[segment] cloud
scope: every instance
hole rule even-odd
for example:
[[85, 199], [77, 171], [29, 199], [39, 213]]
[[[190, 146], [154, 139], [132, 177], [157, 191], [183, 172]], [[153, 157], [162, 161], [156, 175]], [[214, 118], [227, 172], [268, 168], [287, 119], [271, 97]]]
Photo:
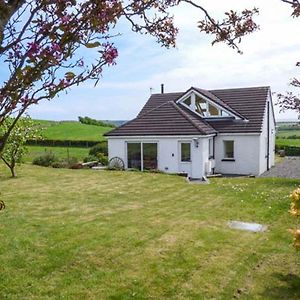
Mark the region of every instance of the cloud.
[[[295, 26], [299, 20], [290, 18], [291, 9], [280, 1], [273, 1], [271, 10], [269, 1], [257, 0], [235, 1], [237, 0], [217, 1], [203, 0], [203, 4], [208, 10], [218, 17], [222, 17], [224, 12], [233, 7], [237, 10], [245, 8], [260, 7], [260, 15], [257, 20], [261, 27], [260, 31], [244, 38], [241, 47], [244, 52], [243, 56], [222, 44], [211, 46], [212, 37], [199, 33], [196, 25], [198, 20], [203, 16], [198, 10], [187, 5], [182, 5], [173, 9], [176, 23], [180, 29], [176, 48], [168, 50], [162, 48], [150, 37], [132, 33], [128, 29], [124, 31], [124, 23], [115, 29], [122, 31], [123, 35], [115, 38], [115, 43], [118, 47], [120, 54], [117, 65], [104, 70], [103, 78], [95, 89], [91, 83], [87, 83], [73, 90], [67, 95], [63, 95], [56, 101], [48, 103], [43, 103], [31, 110], [32, 116], [41, 118], [66, 119], [76, 119], [78, 115], [86, 115], [100, 119], [130, 119], [134, 117], [144, 104], [149, 96], [150, 87], [154, 88], [154, 92], [160, 92], [160, 83], [165, 83], [166, 92], [187, 90], [191, 85], [209, 89], [233, 87], [268, 85], [275, 91], [284, 91], [288, 89], [287, 81], [298, 73], [295, 64], [299, 59], [298, 53], [299, 45], [296, 36]], [[295, 117], [294, 113], [288, 113], [280, 118]]]

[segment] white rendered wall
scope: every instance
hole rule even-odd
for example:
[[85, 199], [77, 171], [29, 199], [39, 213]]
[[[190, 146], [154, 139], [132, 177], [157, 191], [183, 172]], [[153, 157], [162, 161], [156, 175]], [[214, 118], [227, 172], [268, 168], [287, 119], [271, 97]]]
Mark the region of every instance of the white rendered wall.
[[[263, 124], [262, 129], [262, 133], [260, 139], [260, 173], [262, 173], [266, 171], [268, 167], [270, 168], [275, 165], [275, 133], [276, 135], [275, 128], [275, 123], [271, 95], [269, 95], [267, 104], [266, 105]], [[267, 105], [269, 105], [269, 166], [267, 166], [267, 155], [266, 157], [267, 152], [268, 126], [268, 118]]]
[[[205, 162], [208, 161], [208, 138], [194, 137], [131, 137], [125, 138], [121, 137], [119, 138], [108, 138], [108, 145], [109, 159], [116, 156], [123, 159], [127, 169], [127, 142], [156, 142], [158, 145], [158, 169], [167, 173], [188, 173], [188, 176], [194, 178], [202, 178], [205, 174]], [[181, 162], [180, 143], [182, 142], [186, 142], [191, 144], [191, 162]], [[198, 148], [194, 140], [194, 139], [198, 139]]]
[[[243, 134], [239, 135], [220, 135], [216, 136], [215, 141], [215, 172], [219, 173], [228, 174], [250, 175], [251, 174], [256, 175], [260, 175], [260, 168], [259, 164], [260, 160], [260, 135], [250, 135]], [[226, 140], [234, 140], [234, 161], [222, 161], [224, 158], [224, 148], [223, 141]]]

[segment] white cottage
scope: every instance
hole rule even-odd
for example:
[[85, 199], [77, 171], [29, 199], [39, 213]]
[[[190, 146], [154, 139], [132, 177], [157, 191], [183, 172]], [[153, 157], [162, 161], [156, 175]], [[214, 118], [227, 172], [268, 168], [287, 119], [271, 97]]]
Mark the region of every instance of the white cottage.
[[156, 169], [169, 173], [186, 173], [190, 178], [199, 179], [213, 173], [244, 175], [260, 175], [274, 165], [275, 151], [275, 122], [270, 87], [258, 87], [216, 90], [205, 90], [192, 87], [185, 92], [153, 94], [149, 99], [136, 118], [117, 128], [107, 133], [109, 158], [117, 157], [123, 159], [126, 169], [133, 168], [143, 170]]

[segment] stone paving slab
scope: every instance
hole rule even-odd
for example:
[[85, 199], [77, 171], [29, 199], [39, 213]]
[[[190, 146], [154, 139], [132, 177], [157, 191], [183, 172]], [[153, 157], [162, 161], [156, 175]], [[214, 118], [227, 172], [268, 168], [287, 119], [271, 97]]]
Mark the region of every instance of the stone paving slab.
[[260, 176], [261, 177], [269, 177], [290, 178], [299, 178], [300, 180], [300, 157], [286, 157], [283, 162], [277, 164], [268, 171], [267, 171]]
[[267, 230], [267, 226], [265, 225], [260, 224], [256, 223], [252, 223], [237, 221], [230, 221], [229, 223], [228, 221], [228, 226], [233, 229], [245, 230], [247, 231], [258, 232], [262, 232]]

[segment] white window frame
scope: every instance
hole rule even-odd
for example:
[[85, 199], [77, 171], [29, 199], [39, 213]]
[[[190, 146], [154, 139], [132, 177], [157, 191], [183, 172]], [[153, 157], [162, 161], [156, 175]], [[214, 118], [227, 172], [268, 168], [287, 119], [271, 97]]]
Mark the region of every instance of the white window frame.
[[143, 146], [144, 142], [146, 144], [150, 143], [157, 144], [157, 166], [158, 168], [159, 158], [159, 143], [160, 142], [151, 140], [149, 141], [145, 141], [133, 140], [131, 141], [125, 141], [125, 146], [126, 160], [126, 164], [125, 164], [127, 169], [129, 169], [128, 166], [128, 144], [133, 143], [140, 144], [141, 151], [140, 149], [141, 157], [141, 171], [144, 171], [144, 161], [143, 159], [144, 155], [143, 150]]
[[[239, 120], [242, 119], [227, 110], [223, 107], [212, 101], [205, 96], [198, 92], [193, 90], [194, 91], [191, 91], [186, 95], [176, 101], [176, 103], [180, 103], [181, 104], [198, 115], [203, 118], [232, 118], [232, 117]], [[217, 116], [212, 116], [202, 115], [197, 112], [196, 111], [196, 104], [195, 106], [196, 95], [206, 101], [206, 114], [208, 111], [208, 104], [210, 104], [215, 107], [219, 110], [219, 115]], [[184, 101], [191, 96], [191, 104], [190, 106], [186, 105], [183, 101]], [[228, 115], [222, 115], [222, 112], [224, 112]]]
[[209, 138], [208, 145], [208, 149], [209, 151], [208, 150], [209, 155], [209, 159], [214, 159], [214, 138]]
[[[179, 159], [180, 163], [191, 163], [192, 161], [192, 143], [189, 141], [180, 141], [179, 144]], [[182, 144], [189, 144], [190, 150], [190, 160], [188, 161], [182, 161]]]
[[[235, 141], [233, 140], [223, 140], [223, 157], [222, 161], [235, 161]], [[226, 145], [228, 142], [232, 142], [233, 146], [233, 157], [226, 157]]]

